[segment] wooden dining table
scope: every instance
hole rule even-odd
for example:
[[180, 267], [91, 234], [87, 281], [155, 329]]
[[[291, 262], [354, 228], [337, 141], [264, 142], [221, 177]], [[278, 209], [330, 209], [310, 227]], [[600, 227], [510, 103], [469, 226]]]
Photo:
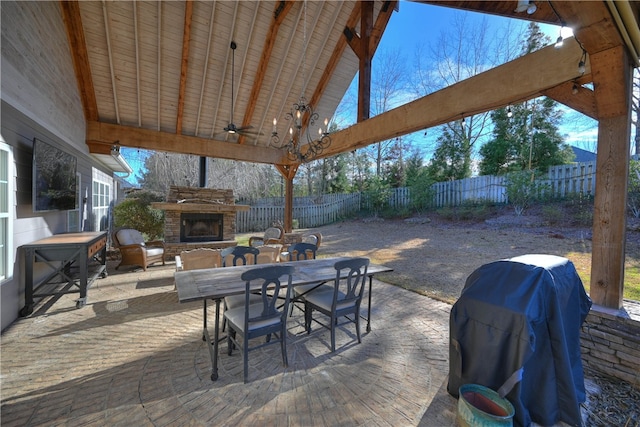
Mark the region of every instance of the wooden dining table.
[[[292, 276], [292, 287], [317, 283], [318, 285], [336, 279], [336, 271], [334, 266], [337, 261], [348, 259], [350, 257], [334, 257], [269, 264], [249, 265], [181, 271], [175, 272], [175, 283], [180, 304], [203, 300], [203, 338], [206, 342], [209, 350], [212, 367], [211, 380], [215, 381], [218, 377], [218, 348], [220, 340], [220, 305], [223, 297], [244, 294], [246, 287], [246, 282], [242, 280], [241, 276], [245, 271], [270, 265], [290, 265], [294, 267], [294, 272]], [[367, 323], [366, 330], [370, 333], [372, 283], [374, 275], [393, 271], [393, 269], [383, 265], [375, 264], [369, 264], [367, 274], [369, 278], [367, 300]], [[211, 340], [207, 325], [207, 300], [214, 300], [215, 306], [214, 336]], [[259, 290], [260, 284], [256, 283], [256, 290]]]

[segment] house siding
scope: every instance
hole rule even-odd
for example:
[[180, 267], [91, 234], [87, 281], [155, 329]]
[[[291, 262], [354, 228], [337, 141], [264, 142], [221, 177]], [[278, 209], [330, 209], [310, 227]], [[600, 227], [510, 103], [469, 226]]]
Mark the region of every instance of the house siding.
[[[13, 186], [15, 201], [12, 229], [14, 262], [12, 275], [10, 266], [7, 278], [0, 284], [1, 300], [1, 327], [3, 331], [18, 318], [20, 309], [24, 306], [24, 259], [20, 246], [54, 234], [67, 232], [67, 211], [34, 212], [32, 202], [33, 139], [37, 138], [55, 146], [76, 157], [81, 183], [81, 195], [88, 194], [88, 220], [84, 225], [85, 230], [94, 230], [91, 212], [92, 177], [96, 168], [111, 177], [112, 173], [89, 154], [85, 140], [86, 126], [83, 111], [60, 7], [59, 2], [25, 2], [3, 1], [1, 19], [1, 101], [1, 136], [8, 145], [12, 147], [15, 175]], [[41, 263], [36, 263], [35, 275], [41, 277], [44, 273]]]

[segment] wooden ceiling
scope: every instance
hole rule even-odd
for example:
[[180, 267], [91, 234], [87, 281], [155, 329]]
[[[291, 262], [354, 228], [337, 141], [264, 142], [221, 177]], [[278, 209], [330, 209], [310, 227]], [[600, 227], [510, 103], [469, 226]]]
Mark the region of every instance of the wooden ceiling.
[[[365, 50], [362, 45], [361, 17], [362, 3], [358, 0], [328, 1], [300, 1], [171, 1], [61, 2], [87, 122], [87, 143], [91, 153], [102, 153], [114, 145], [283, 165], [290, 164], [281, 150], [269, 146], [274, 117], [278, 119], [277, 133], [285, 135], [289, 126], [284, 116], [303, 93], [322, 119], [331, 117], [358, 70], [366, 61], [362, 53], [371, 58], [398, 3], [394, 1], [374, 1], [371, 35]], [[515, 12], [517, 1], [421, 1], [430, 4], [573, 27], [577, 41], [554, 53], [548, 48], [485, 73], [380, 116], [365, 121], [332, 135], [333, 143], [324, 155], [335, 154], [459, 118], [461, 114], [477, 113], [545, 94], [597, 118], [593, 100], [587, 95], [570, 97], [572, 82], [589, 83], [591, 71], [588, 61], [585, 75], [575, 72], [583, 49], [590, 55], [619, 46], [634, 47], [625, 37], [631, 31], [607, 1], [535, 1], [537, 11], [531, 15]], [[614, 2], [625, 10], [626, 23], [631, 15], [637, 32], [639, 2]], [[249, 127], [249, 135], [231, 135], [223, 130], [231, 123], [238, 127]], [[532, 80], [523, 86], [513, 79], [512, 73], [524, 73]], [[230, 47], [233, 41], [237, 47], [234, 52]]]

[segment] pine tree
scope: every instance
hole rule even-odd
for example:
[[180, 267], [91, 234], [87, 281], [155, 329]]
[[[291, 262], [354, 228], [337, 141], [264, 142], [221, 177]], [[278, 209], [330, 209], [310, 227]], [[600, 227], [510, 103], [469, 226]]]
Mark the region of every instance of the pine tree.
[[[500, 175], [515, 171], [538, 169], [544, 171], [550, 166], [567, 163], [573, 159], [573, 152], [563, 141], [558, 129], [562, 113], [552, 99], [542, 97], [493, 111], [491, 117], [494, 125], [493, 138], [483, 145], [479, 151], [481, 157], [480, 170], [481, 175]], [[528, 36], [522, 51], [523, 55], [530, 53], [544, 46], [549, 40], [540, 30], [536, 23], [529, 23]]]

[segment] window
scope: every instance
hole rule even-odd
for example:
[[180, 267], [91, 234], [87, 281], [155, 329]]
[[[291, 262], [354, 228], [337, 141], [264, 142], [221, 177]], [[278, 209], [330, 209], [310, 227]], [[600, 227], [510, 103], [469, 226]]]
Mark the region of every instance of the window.
[[13, 264], [13, 248], [12, 250], [13, 224], [11, 215], [13, 204], [13, 157], [11, 148], [0, 135], [0, 280], [3, 281], [12, 275], [9, 270]]
[[101, 231], [108, 230], [109, 224], [109, 209], [111, 198], [111, 185], [107, 183], [95, 180], [93, 182], [93, 212], [95, 220], [94, 231]]
[[76, 172], [76, 204], [75, 209], [67, 211], [67, 230], [70, 232], [76, 232], [81, 231], [80, 210], [80, 204], [85, 205], [82, 203], [81, 186], [81, 174]]

